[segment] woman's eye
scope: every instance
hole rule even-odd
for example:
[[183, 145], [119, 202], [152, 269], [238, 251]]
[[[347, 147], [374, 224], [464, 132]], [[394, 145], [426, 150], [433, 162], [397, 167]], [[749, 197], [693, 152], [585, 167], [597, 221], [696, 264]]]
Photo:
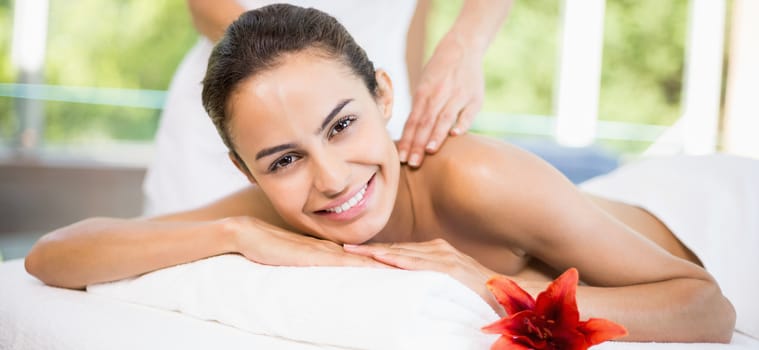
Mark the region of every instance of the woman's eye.
[[286, 167], [293, 163], [299, 158], [297, 155], [291, 154], [286, 154], [280, 158], [275, 161], [270, 167], [270, 171], [276, 171]]
[[342, 132], [346, 129], [354, 122], [356, 118], [353, 116], [348, 116], [339, 120], [334, 124], [329, 133], [328, 137], [331, 138], [336, 135]]

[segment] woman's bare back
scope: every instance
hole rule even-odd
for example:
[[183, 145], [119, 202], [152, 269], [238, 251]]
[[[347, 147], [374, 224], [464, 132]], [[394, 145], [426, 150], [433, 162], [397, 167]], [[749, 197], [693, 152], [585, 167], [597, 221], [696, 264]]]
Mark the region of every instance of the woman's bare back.
[[[560, 272], [526, 253], [520, 249], [477, 232], [475, 219], [442, 210], [434, 201], [429, 176], [436, 173], [414, 170], [404, 167], [401, 172], [412, 198], [414, 215], [413, 234], [408, 239], [412, 241], [424, 241], [439, 238], [444, 239], [464, 253], [474, 258], [482, 264], [496, 272], [526, 280], [547, 281], [556, 278]], [[660, 220], [645, 210], [638, 207], [588, 194], [583, 195], [602, 211], [631, 229], [631, 234], [639, 234], [676, 257], [701, 265], [697, 257], [685, 246], [677, 238]], [[427, 170], [435, 167], [434, 162], [446, 158], [445, 153], [428, 159]], [[460, 138], [450, 143], [471, 143]]]

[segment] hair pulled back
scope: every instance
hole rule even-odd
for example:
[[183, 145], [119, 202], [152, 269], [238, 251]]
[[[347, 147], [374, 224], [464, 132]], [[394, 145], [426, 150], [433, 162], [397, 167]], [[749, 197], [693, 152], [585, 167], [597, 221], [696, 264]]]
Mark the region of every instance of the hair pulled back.
[[316, 49], [318, 53], [341, 61], [357, 76], [361, 78], [372, 95], [376, 96], [377, 90], [374, 67], [364, 51], [337, 20], [324, 12], [311, 8], [304, 8], [286, 4], [276, 4], [245, 12], [228, 27], [225, 34], [212, 51], [203, 83], [202, 98], [203, 105], [228, 149], [241, 161], [229, 136], [227, 108], [228, 100], [240, 83], [250, 77], [277, 66], [284, 55], [310, 49]]

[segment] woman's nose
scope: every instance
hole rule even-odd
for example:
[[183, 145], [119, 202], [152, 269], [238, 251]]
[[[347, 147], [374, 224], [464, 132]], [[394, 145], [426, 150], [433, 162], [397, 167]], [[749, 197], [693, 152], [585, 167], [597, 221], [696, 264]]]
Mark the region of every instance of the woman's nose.
[[350, 168], [345, 160], [335, 154], [329, 154], [329, 152], [323, 152], [319, 154], [312, 155], [311, 160], [311, 164], [313, 169], [314, 179], [314, 187], [319, 191], [329, 197], [336, 196], [349, 189], [350, 181]]

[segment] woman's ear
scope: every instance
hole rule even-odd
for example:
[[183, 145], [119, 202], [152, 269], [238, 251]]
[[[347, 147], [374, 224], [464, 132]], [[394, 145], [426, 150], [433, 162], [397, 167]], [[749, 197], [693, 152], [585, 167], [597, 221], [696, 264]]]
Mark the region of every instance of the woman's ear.
[[376, 99], [384, 120], [385, 122], [389, 121], [392, 116], [393, 102], [393, 91], [392, 82], [388, 73], [382, 69], [377, 69], [375, 75], [375, 77], [378, 84], [377, 89], [377, 95]]
[[229, 151], [228, 156], [233, 163], [239, 171], [243, 173], [251, 184], [255, 184], [257, 183], [255, 179], [250, 172], [247, 166], [244, 162], [235, 151]]

